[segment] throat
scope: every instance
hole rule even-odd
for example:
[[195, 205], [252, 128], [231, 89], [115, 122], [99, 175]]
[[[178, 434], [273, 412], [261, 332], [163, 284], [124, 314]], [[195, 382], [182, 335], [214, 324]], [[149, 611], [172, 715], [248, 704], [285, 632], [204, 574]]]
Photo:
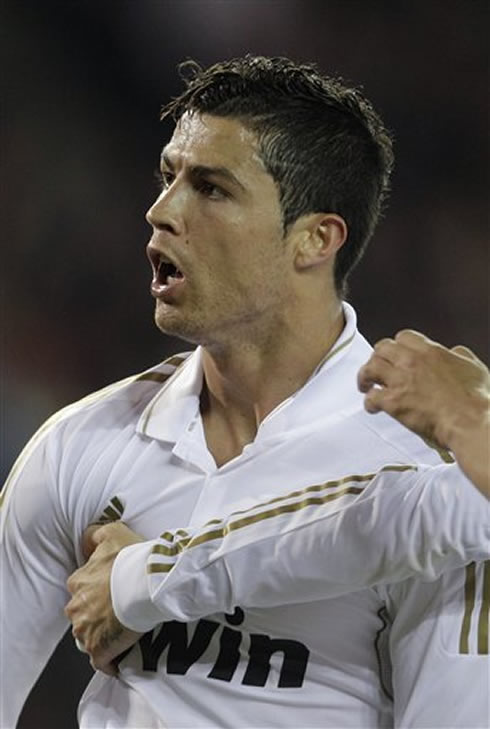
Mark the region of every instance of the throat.
[[254, 441], [257, 431], [257, 425], [239, 417], [233, 421], [218, 410], [210, 408], [206, 387], [201, 395], [201, 414], [205, 438], [208, 449], [214, 459], [217, 466], [219, 467], [240, 456], [246, 446]]

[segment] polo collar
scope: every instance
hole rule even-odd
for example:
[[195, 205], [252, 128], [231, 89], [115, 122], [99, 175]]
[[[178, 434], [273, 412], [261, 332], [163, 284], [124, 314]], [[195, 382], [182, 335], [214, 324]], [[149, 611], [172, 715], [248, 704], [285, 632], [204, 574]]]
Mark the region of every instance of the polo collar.
[[163, 385], [156, 395], [149, 403], [144, 410], [137, 425], [137, 432], [143, 435], [163, 441], [175, 443], [196, 418], [199, 412], [200, 396], [203, 378], [202, 359], [202, 347], [197, 347], [183, 362]]
[[[199, 345], [183, 362], [169, 378], [143, 411], [137, 426], [137, 432], [148, 437], [175, 444], [185, 432], [193, 427], [199, 415], [200, 396], [203, 379], [202, 357], [204, 353]], [[347, 355], [357, 337], [363, 339], [357, 330], [357, 320], [355, 310], [347, 303], [343, 301], [343, 310], [346, 323], [342, 332], [332, 347], [317, 367], [307, 382], [295, 393], [278, 405], [264, 420], [259, 428], [259, 432], [270, 431], [272, 425], [274, 430], [282, 430], [294, 415], [289, 406], [297, 399], [306, 396], [310, 399], [316, 389], [314, 383], [320, 380]]]

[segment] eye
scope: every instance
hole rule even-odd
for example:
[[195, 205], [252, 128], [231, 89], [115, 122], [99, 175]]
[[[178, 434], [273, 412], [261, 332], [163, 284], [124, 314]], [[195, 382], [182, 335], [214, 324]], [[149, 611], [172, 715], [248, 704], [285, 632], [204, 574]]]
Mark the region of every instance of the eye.
[[159, 191], [161, 192], [169, 188], [175, 178], [174, 174], [167, 170], [155, 170], [155, 177]]
[[211, 199], [218, 199], [228, 197], [228, 194], [221, 188], [205, 179], [201, 178], [195, 181], [195, 188], [203, 195]]

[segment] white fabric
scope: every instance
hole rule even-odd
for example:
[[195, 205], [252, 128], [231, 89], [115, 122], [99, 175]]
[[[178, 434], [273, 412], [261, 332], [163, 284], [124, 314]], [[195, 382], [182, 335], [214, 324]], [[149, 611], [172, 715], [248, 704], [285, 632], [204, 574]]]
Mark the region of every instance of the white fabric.
[[[137, 631], [148, 631], [164, 620], [192, 621], [216, 612], [232, 613], [236, 604], [244, 608], [273, 607], [297, 602], [299, 594], [310, 601], [335, 597], [367, 587], [397, 582], [413, 576], [431, 581], [436, 580], [442, 573], [489, 557], [490, 523], [487, 500], [467, 479], [456, 464], [431, 467], [410, 468], [404, 472], [388, 466], [369, 480], [326, 484], [289, 494], [181, 534], [172, 530], [159, 539], [127, 547], [118, 555], [112, 571], [111, 588], [116, 615], [125, 626]], [[164, 571], [151, 571], [155, 565]], [[162, 546], [166, 553], [157, 552]]]
[[[202, 379], [200, 350], [189, 356], [171, 379], [161, 382], [175, 368], [166, 364], [92, 396], [60, 413], [35, 436], [13, 469], [1, 509], [1, 677], [4, 702], [1, 727], [13, 727], [24, 699], [67, 626], [62, 610], [68, 599], [65, 579], [82, 560], [81, 535], [88, 524], [104, 516], [123, 519], [132, 529], [149, 539], [157, 539], [164, 529], [196, 528], [203, 523], [311, 485], [376, 471], [388, 464], [439, 463], [438, 455], [417, 438], [385, 416], [367, 417], [356, 389], [356, 372], [371, 350], [356, 330], [353, 310], [346, 306], [347, 324], [329, 359], [311, 380], [264, 419], [255, 439], [238, 457], [218, 469], [206, 447], [199, 411], [199, 395]], [[437, 669], [449, 677], [438, 697], [431, 693], [431, 721], [437, 709], [439, 726], [468, 727], [485, 713], [478, 693], [484, 669], [472, 641], [469, 654], [460, 656], [456, 648], [464, 609], [465, 570], [458, 569], [432, 583], [402, 582], [399, 586], [371, 588], [329, 599], [308, 600], [299, 589], [296, 603], [273, 607], [247, 608], [227, 616], [221, 612], [187, 624], [169, 621], [144, 638], [120, 663], [120, 679], [97, 675], [82, 700], [79, 713], [81, 729], [138, 726], [199, 727], [393, 727], [392, 703], [383, 690], [378, 659], [388, 612], [400, 641], [390, 646], [396, 661], [418, 663], [428, 668], [434, 656], [416, 639], [407, 640], [420, 626], [396, 598], [402, 588], [419, 607], [418, 622], [429, 623], [437, 642], [443, 625], [448, 645], [437, 645]], [[409, 726], [404, 719], [414, 715], [423, 727], [428, 699], [427, 683], [397, 684], [399, 673], [395, 672], [397, 726]], [[446, 709], [447, 693], [472, 708], [454, 724]], [[125, 576], [138, 590], [140, 571]], [[474, 615], [479, 611], [480, 582], [475, 600]], [[441, 608], [430, 608], [440, 595]], [[343, 554], [332, 554], [332, 560], [341, 562]]]

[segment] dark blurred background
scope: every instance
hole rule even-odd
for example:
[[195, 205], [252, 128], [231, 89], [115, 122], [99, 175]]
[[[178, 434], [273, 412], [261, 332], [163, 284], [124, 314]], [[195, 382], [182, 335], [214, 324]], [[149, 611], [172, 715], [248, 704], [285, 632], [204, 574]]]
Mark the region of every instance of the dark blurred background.
[[[351, 279], [350, 301], [358, 308], [361, 329], [372, 341], [410, 325], [449, 345], [465, 343], [486, 360], [488, 347], [487, 91], [488, 79], [488, 2], [481, 0], [58, 0], [3, 0], [1, 25], [4, 57], [1, 66], [3, 92], [2, 143], [2, 348], [1, 383], [2, 473], [4, 477], [25, 440], [54, 410], [106, 384], [147, 367], [183, 345], [165, 338], [153, 327], [148, 265], [143, 251], [150, 234], [143, 215], [156, 193], [153, 172], [170, 129], [159, 123], [159, 106], [181, 88], [175, 65], [189, 56], [205, 64], [250, 52], [317, 61], [324, 70], [361, 85], [395, 134], [397, 161], [390, 206], [366, 256]], [[74, 706], [90, 672], [84, 659], [65, 640], [30, 698], [20, 725], [24, 729], [69, 729], [76, 726]]]

